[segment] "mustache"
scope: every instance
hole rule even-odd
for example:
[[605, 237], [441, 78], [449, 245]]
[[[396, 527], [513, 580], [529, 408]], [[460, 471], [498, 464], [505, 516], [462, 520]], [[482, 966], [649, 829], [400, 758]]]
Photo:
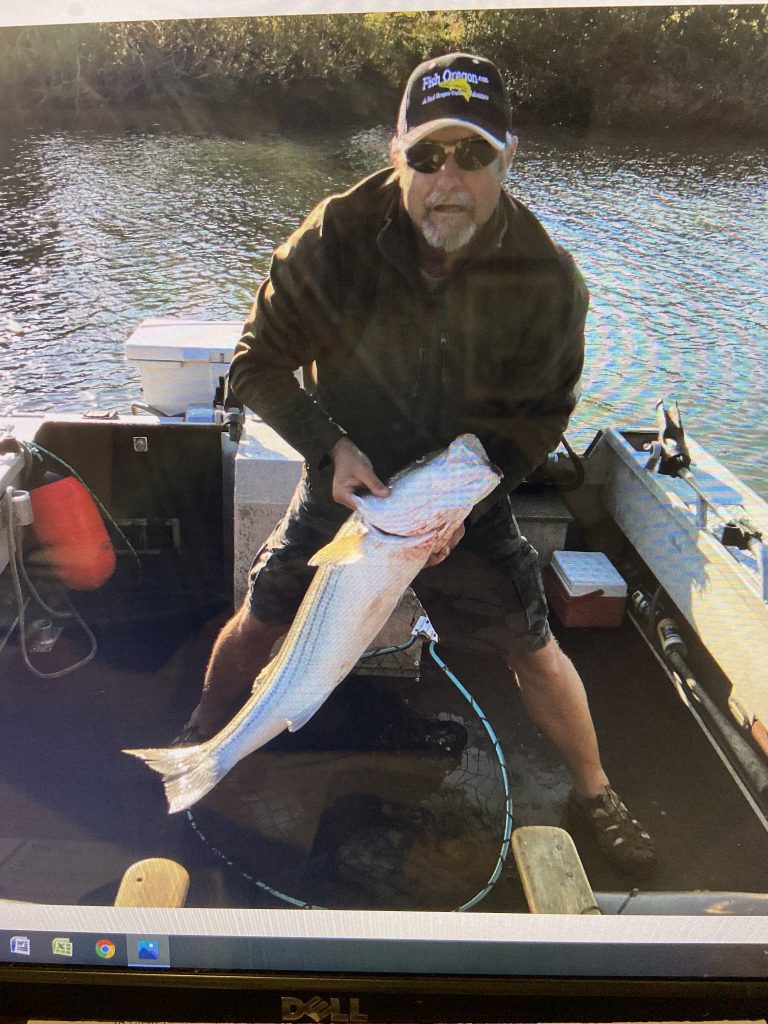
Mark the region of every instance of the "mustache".
[[464, 191], [451, 189], [444, 189], [431, 193], [425, 202], [425, 208], [428, 212], [440, 205], [460, 205], [472, 209], [474, 206], [473, 196], [469, 193]]

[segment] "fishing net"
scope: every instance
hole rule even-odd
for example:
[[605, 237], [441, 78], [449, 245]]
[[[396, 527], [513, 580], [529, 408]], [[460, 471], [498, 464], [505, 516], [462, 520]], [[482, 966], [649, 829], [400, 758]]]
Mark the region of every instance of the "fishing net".
[[188, 813], [192, 826], [212, 852], [252, 885], [256, 904], [277, 898], [294, 905], [354, 909], [468, 910], [486, 896], [502, 875], [512, 822], [503, 752], [481, 713], [435, 661], [425, 656], [420, 678], [349, 676], [303, 730], [282, 736], [242, 761], [203, 801]]

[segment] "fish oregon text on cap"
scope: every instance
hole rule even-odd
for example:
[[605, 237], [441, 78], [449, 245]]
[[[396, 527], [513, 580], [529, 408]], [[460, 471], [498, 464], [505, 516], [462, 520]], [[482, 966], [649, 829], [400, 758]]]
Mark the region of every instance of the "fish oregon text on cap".
[[467, 126], [501, 151], [507, 143], [511, 132], [511, 113], [505, 87], [499, 71], [493, 63], [485, 58], [463, 53], [453, 53], [423, 62], [413, 70], [405, 89], [398, 114], [397, 134], [402, 144], [410, 146], [434, 131], [447, 126]]

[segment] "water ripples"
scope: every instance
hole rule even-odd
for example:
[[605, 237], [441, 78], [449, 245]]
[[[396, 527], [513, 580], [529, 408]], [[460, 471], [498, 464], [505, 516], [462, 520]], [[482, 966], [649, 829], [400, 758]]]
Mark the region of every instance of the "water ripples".
[[[0, 138], [0, 413], [129, 405], [139, 392], [136, 374], [123, 358], [124, 338], [142, 318], [161, 315], [243, 320], [273, 251], [318, 200], [384, 164], [389, 134], [385, 128], [353, 133], [266, 135], [244, 139], [187, 134], [159, 128], [141, 132], [17, 132]], [[524, 136], [509, 180], [514, 191], [576, 257], [592, 292], [583, 397], [569, 434], [579, 445], [608, 422], [648, 422], [657, 397], [680, 400], [689, 428], [766, 497], [768, 472], [764, 467], [768, 425], [765, 421], [768, 252], [768, 153], [759, 147], [737, 150], [709, 141], [708, 146], [637, 139], [581, 138], [554, 130]]]
[[589, 437], [609, 413], [636, 423], [646, 421], [657, 397], [680, 400], [689, 427], [761, 493], [768, 496], [764, 451], [768, 440], [768, 428], [762, 417], [767, 395], [764, 353], [768, 334], [766, 188], [768, 184], [768, 154], [763, 150], [738, 154], [718, 150], [629, 148], [602, 140], [598, 145], [588, 143], [564, 156], [561, 148], [544, 139], [523, 154], [512, 175], [515, 190], [535, 209], [556, 237], [575, 253], [592, 293], [583, 401], [573, 421], [573, 436]]

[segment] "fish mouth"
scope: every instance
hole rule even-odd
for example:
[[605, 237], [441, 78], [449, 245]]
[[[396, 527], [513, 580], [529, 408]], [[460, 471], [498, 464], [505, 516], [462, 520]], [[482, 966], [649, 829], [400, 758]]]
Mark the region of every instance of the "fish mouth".
[[380, 527], [374, 525], [372, 528], [376, 530], [376, 532], [384, 536], [389, 537], [396, 539], [406, 539], [408, 535], [400, 534], [385, 530]]
[[435, 537], [439, 531], [426, 529], [407, 534], [397, 533], [385, 530], [374, 524], [369, 524], [369, 529], [373, 530], [378, 534], [394, 540], [411, 541], [416, 538], [431, 539]]

